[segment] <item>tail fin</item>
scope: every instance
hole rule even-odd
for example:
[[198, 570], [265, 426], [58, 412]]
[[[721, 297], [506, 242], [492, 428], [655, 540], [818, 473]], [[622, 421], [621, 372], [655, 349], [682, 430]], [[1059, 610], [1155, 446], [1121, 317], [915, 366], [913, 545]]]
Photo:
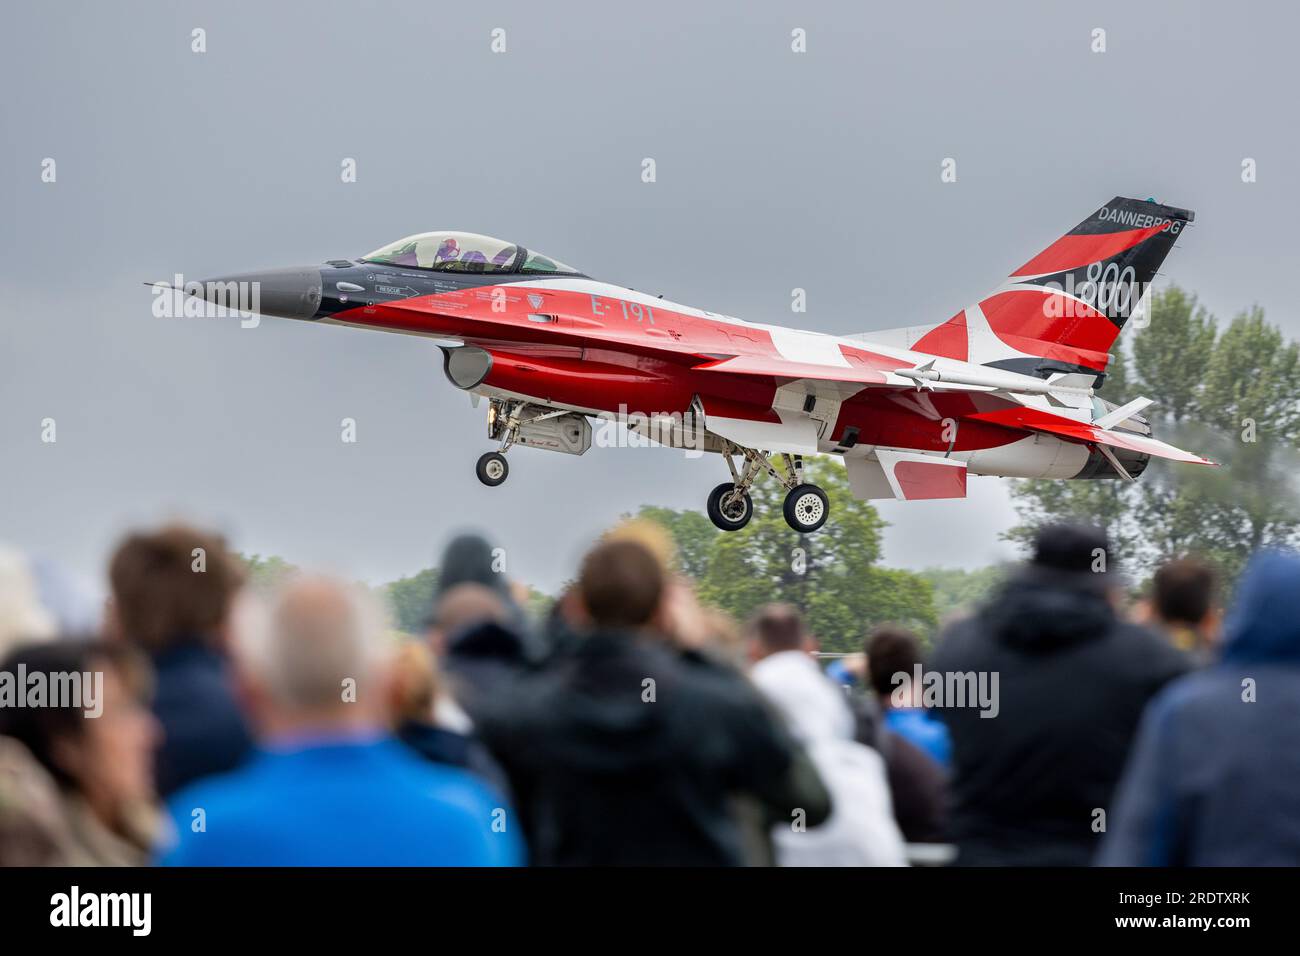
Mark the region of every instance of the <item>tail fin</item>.
[[1127, 319], [1137, 311], [1157, 271], [1185, 226], [1195, 218], [1192, 211], [1140, 200], [1116, 197], [1011, 274], [1007, 281], [987, 297], [938, 326], [893, 331], [906, 334], [907, 346], [917, 351], [1043, 377], [1058, 373], [1104, 374], [1110, 349]]

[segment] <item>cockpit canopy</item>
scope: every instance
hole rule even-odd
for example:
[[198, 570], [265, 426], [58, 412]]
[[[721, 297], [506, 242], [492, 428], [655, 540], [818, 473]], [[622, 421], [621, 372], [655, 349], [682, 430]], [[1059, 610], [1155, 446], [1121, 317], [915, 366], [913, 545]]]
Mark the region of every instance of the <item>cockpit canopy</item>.
[[445, 272], [555, 274], [579, 274], [577, 270], [544, 255], [517, 245], [487, 236], [461, 232], [431, 232], [407, 237], [385, 246], [363, 257], [366, 262]]

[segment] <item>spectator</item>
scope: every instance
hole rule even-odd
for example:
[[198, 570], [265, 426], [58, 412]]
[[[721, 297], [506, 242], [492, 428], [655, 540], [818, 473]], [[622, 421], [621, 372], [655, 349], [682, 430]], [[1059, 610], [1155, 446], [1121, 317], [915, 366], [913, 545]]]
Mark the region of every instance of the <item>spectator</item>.
[[826, 664], [826, 674], [839, 685], [849, 690], [856, 690], [861, 686], [865, 672], [865, 656], [861, 653], [854, 653], [834, 658]]
[[60, 795], [52, 779], [20, 742], [12, 738], [0, 736], [0, 867], [56, 866], [64, 863], [68, 829], [63, 817]]
[[915, 745], [887, 728], [881, 715], [872, 709], [877, 705], [873, 697], [857, 696], [852, 699], [855, 712], [855, 740], [875, 750], [884, 761], [895, 820], [906, 841], [910, 843], [937, 843], [946, 840], [947, 831], [948, 776], [934, 759]]
[[[482, 700], [503, 691], [503, 685], [531, 664], [527, 640], [517, 628], [515, 617], [502, 593], [479, 583], [463, 582], [443, 591], [437, 599], [428, 627], [428, 644], [448, 677], [452, 697], [472, 719]], [[460, 729], [469, 730], [468, 723], [460, 723]]]
[[773, 819], [790, 820], [795, 809], [804, 809], [809, 827], [819, 825], [829, 814], [828, 796], [821, 782], [754, 689], [733, 670], [703, 656], [678, 650], [663, 634], [666, 571], [644, 543], [614, 539], [596, 546], [583, 561], [576, 592], [565, 605], [581, 635], [572, 648], [557, 653], [540, 672], [521, 678], [509, 694], [500, 695], [478, 725], [486, 743], [505, 766], [524, 808], [535, 860], [541, 864], [730, 865], [745, 861], [741, 826], [730, 812], [730, 796], [737, 793], [752, 794]]
[[263, 743], [256, 757], [239, 770], [194, 785], [173, 797], [170, 806], [179, 839], [163, 855], [162, 862], [173, 865], [489, 865], [519, 863], [520, 846], [512, 818], [496, 795], [469, 774], [422, 760], [385, 732], [393, 648], [371, 603], [356, 589], [323, 579], [302, 579], [285, 587], [266, 622], [250, 609], [236, 632], [235, 658], [238, 677]]
[[[876, 749], [885, 761], [896, 821], [910, 843], [934, 843], [945, 839], [947, 830], [948, 778], [951, 744], [946, 725], [921, 709], [916, 687], [895, 682], [894, 675], [905, 672], [911, 679], [921, 656], [919, 640], [908, 630], [884, 625], [868, 634], [861, 656], [866, 694], [854, 697], [857, 722], [856, 740]], [[902, 707], [892, 706], [896, 691], [907, 697]]]
[[428, 646], [424, 642], [405, 640], [397, 651], [393, 698], [394, 724], [398, 738], [425, 758], [436, 763], [460, 768], [473, 773], [503, 794], [507, 793], [506, 779], [499, 766], [473, 734], [467, 718], [464, 726], [449, 726], [439, 701], [447, 695], [436, 662]]
[[1150, 604], [1150, 624], [1165, 633], [1174, 646], [1186, 652], [1199, 662], [1208, 662], [1218, 629], [1219, 615], [1216, 600], [1217, 576], [1213, 568], [1205, 562], [1195, 558], [1181, 558], [1162, 565], [1154, 574]]
[[1226, 622], [1220, 663], [1171, 683], [1147, 708], [1134, 751], [1119, 791], [1100, 857], [1102, 864], [1128, 866], [1300, 866], [1300, 754], [1294, 739], [1300, 720], [1300, 556], [1266, 551], [1252, 560], [1244, 575], [1232, 613]]
[[129, 642], [149, 654], [157, 677], [154, 713], [163, 728], [163, 742], [157, 753], [156, 775], [159, 792], [165, 797], [197, 778], [235, 768], [248, 754], [252, 739], [235, 699], [227, 665], [226, 648], [230, 609], [243, 581], [244, 573], [219, 536], [174, 524], [152, 533], [135, 533], [125, 538], [110, 561], [109, 575], [112, 594], [105, 627], [109, 635]]
[[452, 539], [444, 549], [439, 566], [438, 585], [434, 601], [435, 607], [453, 589], [462, 584], [477, 584], [495, 593], [505, 606], [505, 622], [521, 639], [530, 657], [533, 651], [531, 630], [523, 606], [521, 588], [517, 587], [505, 573], [503, 550], [494, 547], [482, 536], [475, 534], [462, 534]]
[[[45, 862], [79, 866], [129, 866], [146, 864], [160, 824], [153, 782], [153, 755], [159, 736], [157, 723], [149, 712], [147, 667], [122, 645], [70, 641], [17, 648], [0, 666], [8, 674], [44, 675], [49, 697], [39, 706], [0, 706], [0, 739], [9, 738], [11, 768], [15, 766], [12, 746], [19, 743], [34, 760], [20, 774], [29, 797], [53, 784], [58, 797], [54, 807], [38, 796], [26, 809], [49, 824], [40, 828]], [[62, 685], [71, 697], [55, 690]], [[84, 675], [75, 684], [73, 675]]]
[[944, 700], [942, 715], [952, 734], [954, 760], [952, 830], [962, 865], [1085, 865], [1096, 851], [1098, 813], [1108, 806], [1144, 705], [1163, 685], [1189, 668], [1186, 657], [1143, 628], [1119, 619], [1111, 603], [1115, 586], [1105, 568], [1108, 546], [1104, 532], [1059, 524], [1039, 531], [1031, 563], [1003, 584], [976, 616], [954, 624], [938, 647], [932, 666], [941, 678], [967, 673], [996, 689], [992, 707], [958, 706], [957, 700]]
[[756, 685], [781, 711], [797, 740], [803, 745], [831, 795], [832, 811], [825, 823], [810, 829], [797, 820], [780, 821], [771, 828], [778, 863], [788, 866], [851, 866], [906, 865], [904, 842], [893, 817], [883, 761], [877, 752], [853, 740], [854, 718], [843, 692], [825, 676], [810, 652], [816, 646], [797, 609], [787, 605], [770, 605], [759, 611], [750, 626], [754, 658], [752, 676]]
[[[870, 684], [879, 702], [885, 727], [926, 753], [946, 771], [951, 764], [951, 742], [946, 726], [927, 712], [922, 705], [922, 688], [913, 681], [916, 666], [922, 663], [921, 644], [915, 634], [901, 627], [887, 625], [878, 628], [869, 635], [865, 644], [865, 652]], [[896, 676], [901, 674], [908, 679], [900, 682]]]
[[747, 656], [741, 631], [734, 619], [724, 611], [713, 607], [704, 607], [701, 611], [701, 637], [702, 647], [720, 661], [738, 669], [743, 669], [747, 663]]

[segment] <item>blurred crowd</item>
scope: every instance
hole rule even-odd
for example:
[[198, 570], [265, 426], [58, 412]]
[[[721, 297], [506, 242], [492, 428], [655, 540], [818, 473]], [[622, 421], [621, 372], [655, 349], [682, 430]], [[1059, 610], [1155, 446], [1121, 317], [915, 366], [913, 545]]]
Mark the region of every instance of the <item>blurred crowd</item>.
[[743, 623], [702, 605], [676, 567], [671, 539], [656, 525], [629, 521], [592, 547], [544, 621], [529, 618], [520, 588], [499, 571], [489, 541], [466, 535], [448, 544], [421, 635], [397, 634], [368, 590], [333, 578], [298, 574], [267, 596], [248, 587], [242, 565], [219, 536], [180, 524], [128, 535], [111, 557], [103, 615], [72, 613], [56, 574], [11, 552], [0, 552], [0, 865], [66, 865], [1274, 865], [1300, 862], [1300, 556], [1262, 551], [1247, 568], [1225, 615], [1214, 570], [1191, 557], [1161, 566], [1142, 601], [1130, 601], [1125, 580], [1105, 570], [1106, 537], [1095, 529], [1061, 524], [1041, 531], [1031, 557], [970, 613], [947, 623], [932, 645], [900, 626], [870, 629], [858, 654], [824, 656], [798, 607], [768, 604]]

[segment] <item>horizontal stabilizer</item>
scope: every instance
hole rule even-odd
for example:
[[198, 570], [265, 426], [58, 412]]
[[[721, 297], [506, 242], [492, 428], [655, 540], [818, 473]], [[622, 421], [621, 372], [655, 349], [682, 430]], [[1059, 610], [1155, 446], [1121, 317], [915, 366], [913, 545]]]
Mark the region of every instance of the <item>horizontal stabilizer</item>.
[[1086, 423], [1054, 415], [1034, 408], [1020, 407], [971, 414], [969, 418], [1003, 426], [1047, 433], [1082, 443], [1117, 447], [1178, 462], [1212, 465], [1216, 463], [1153, 438], [1126, 431], [1107, 430], [1094, 423]]
[[1109, 430], [1138, 414], [1154, 403], [1152, 399], [1144, 398], [1138, 398], [1098, 418], [1093, 422], [1094, 426], [1105, 430]]

